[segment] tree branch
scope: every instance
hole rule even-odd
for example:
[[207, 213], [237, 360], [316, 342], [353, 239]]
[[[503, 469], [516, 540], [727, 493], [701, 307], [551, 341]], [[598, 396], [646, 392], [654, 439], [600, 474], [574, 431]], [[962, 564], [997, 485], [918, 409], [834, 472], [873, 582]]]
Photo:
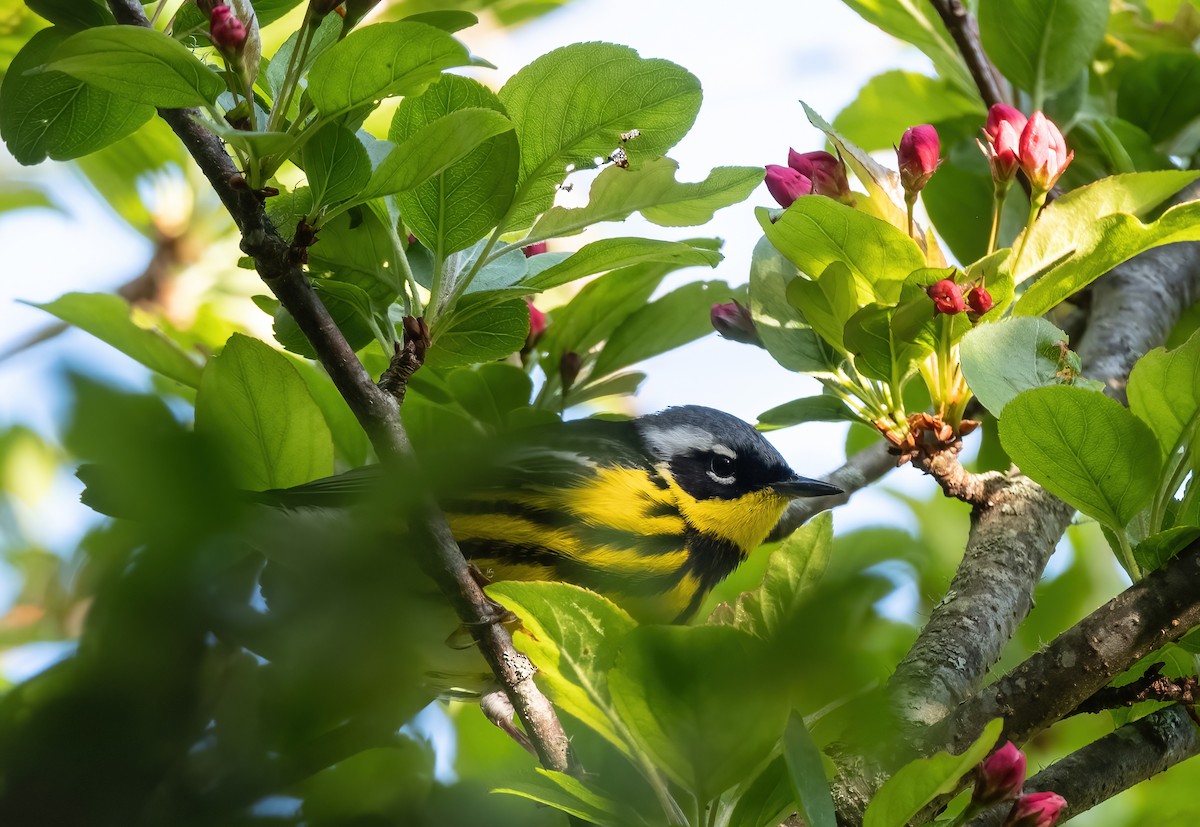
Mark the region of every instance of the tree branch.
[[792, 501], [769, 536], [768, 541], [778, 541], [790, 535], [805, 522], [817, 514], [846, 503], [854, 493], [882, 477], [895, 466], [895, 457], [887, 453], [887, 443], [881, 441], [867, 447], [850, 457], [845, 464], [829, 474], [826, 480], [842, 489], [843, 494]]
[[960, 52], [974, 81], [986, 107], [1006, 101], [1003, 93], [999, 74], [983, 50], [976, 21], [959, 0], [930, 0], [931, 4], [938, 13]]
[[980, 694], [964, 704], [931, 732], [930, 748], [958, 748], [969, 744], [988, 721], [999, 716], [1006, 720], [1001, 738], [1022, 744], [1068, 714], [1143, 657], [1170, 642], [1175, 641], [1200, 624], [1200, 541], [1193, 542], [1166, 565], [1105, 604]]
[[[1061, 817], [1064, 821], [1153, 776], [1200, 753], [1200, 731], [1180, 705], [1172, 705], [1124, 726], [1053, 764], [1027, 781], [1026, 791], [1053, 791], [1065, 797], [1068, 806]], [[968, 827], [1000, 827], [1009, 808], [1006, 804], [990, 810], [971, 821]]]
[[[199, 111], [192, 109], [159, 109], [159, 114], [179, 137], [232, 216], [242, 235], [242, 250], [253, 258], [260, 276], [307, 337], [324, 368], [370, 438], [382, 462], [409, 467], [414, 461], [410, 442], [401, 422], [397, 401], [372, 380], [313, 289], [296, 257], [289, 255], [290, 244], [273, 228], [257, 195], [233, 184], [241, 176], [221, 141], [201, 125]], [[440, 510], [431, 502], [418, 503], [424, 518], [417, 521], [416, 545], [426, 567], [467, 628], [471, 629], [484, 657], [509, 696], [545, 768], [561, 771], [570, 769], [568, 741], [550, 703], [534, 684], [529, 670], [522, 668], [523, 657], [514, 649], [509, 632], [496, 618], [488, 598], [475, 580]], [[108, 0], [118, 23], [146, 27], [150, 25], [138, 0]]]

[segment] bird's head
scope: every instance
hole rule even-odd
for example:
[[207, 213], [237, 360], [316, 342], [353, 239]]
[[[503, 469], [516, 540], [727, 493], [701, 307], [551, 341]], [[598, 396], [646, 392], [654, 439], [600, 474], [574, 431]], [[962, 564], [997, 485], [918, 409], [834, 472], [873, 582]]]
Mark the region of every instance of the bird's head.
[[637, 419], [637, 429], [647, 451], [680, 497], [683, 514], [699, 530], [732, 540], [747, 551], [762, 542], [791, 498], [834, 495], [842, 491], [834, 485], [797, 475], [778, 452], [758, 431], [742, 420], [718, 410], [699, 406], [680, 406]]

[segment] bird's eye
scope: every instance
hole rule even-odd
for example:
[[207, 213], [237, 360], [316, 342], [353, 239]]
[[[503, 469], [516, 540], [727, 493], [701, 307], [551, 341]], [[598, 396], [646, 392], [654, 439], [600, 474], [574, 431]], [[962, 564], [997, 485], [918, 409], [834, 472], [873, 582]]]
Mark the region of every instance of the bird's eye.
[[715, 480], [722, 483], [729, 483], [733, 482], [735, 465], [733, 458], [726, 456], [717, 454], [712, 456], [710, 463], [709, 475]]

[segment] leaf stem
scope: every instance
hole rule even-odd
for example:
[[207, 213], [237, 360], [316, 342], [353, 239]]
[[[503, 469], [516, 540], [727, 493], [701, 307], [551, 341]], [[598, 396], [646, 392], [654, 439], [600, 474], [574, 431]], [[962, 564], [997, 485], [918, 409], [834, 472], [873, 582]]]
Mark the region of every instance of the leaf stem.
[[1133, 550], [1130, 544], [1126, 531], [1122, 528], [1112, 532], [1115, 536], [1118, 542], [1120, 553], [1125, 566], [1131, 578], [1134, 582], [1138, 582], [1144, 576], [1133, 554]]

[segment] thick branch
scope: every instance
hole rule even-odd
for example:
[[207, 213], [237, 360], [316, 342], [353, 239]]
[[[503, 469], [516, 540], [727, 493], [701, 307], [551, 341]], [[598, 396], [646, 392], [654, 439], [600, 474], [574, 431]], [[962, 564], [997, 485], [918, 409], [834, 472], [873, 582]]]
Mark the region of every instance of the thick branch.
[[[1175, 705], [1160, 710], [1123, 727], [1062, 759], [1028, 780], [1025, 791], [1055, 791], [1066, 799], [1068, 806], [1062, 817], [1064, 821], [1177, 764], [1200, 753], [1200, 731], [1181, 706]], [[970, 822], [970, 827], [999, 827], [1007, 812], [1007, 804], [990, 810]]]
[[961, 705], [953, 715], [935, 729], [930, 746], [952, 745], [956, 749], [970, 743], [987, 722], [996, 716], [1005, 718], [1002, 738], [1021, 744], [1068, 714], [1143, 657], [1170, 642], [1175, 641], [1200, 624], [1200, 540], [1189, 545], [1169, 563], [1105, 604], [979, 695]]
[[[311, 343], [325, 369], [370, 438], [383, 463], [412, 465], [412, 448], [401, 422], [397, 401], [374, 383], [313, 289], [287, 243], [269, 222], [259, 196], [233, 184], [239, 173], [221, 141], [199, 123], [197, 110], [159, 109], [159, 114], [179, 137], [225, 205], [242, 234], [242, 249], [254, 259], [259, 274]], [[545, 767], [563, 772], [569, 768], [567, 739], [548, 700], [537, 689], [522, 657], [513, 647], [509, 632], [496, 618], [489, 601], [469, 569], [442, 513], [431, 503], [424, 503], [425, 520], [418, 533], [418, 548], [427, 556], [423, 562], [463, 622], [471, 629], [488, 664], [508, 694]], [[137, 0], [110, 0], [109, 5], [119, 23], [146, 27], [150, 24]]]
[[794, 500], [788, 507], [768, 538], [769, 542], [786, 538], [809, 519], [817, 514], [846, 503], [854, 493], [880, 478], [895, 467], [895, 457], [887, 453], [887, 444], [881, 441], [871, 445], [850, 457], [845, 464], [829, 474], [825, 479], [843, 490], [841, 495]]

